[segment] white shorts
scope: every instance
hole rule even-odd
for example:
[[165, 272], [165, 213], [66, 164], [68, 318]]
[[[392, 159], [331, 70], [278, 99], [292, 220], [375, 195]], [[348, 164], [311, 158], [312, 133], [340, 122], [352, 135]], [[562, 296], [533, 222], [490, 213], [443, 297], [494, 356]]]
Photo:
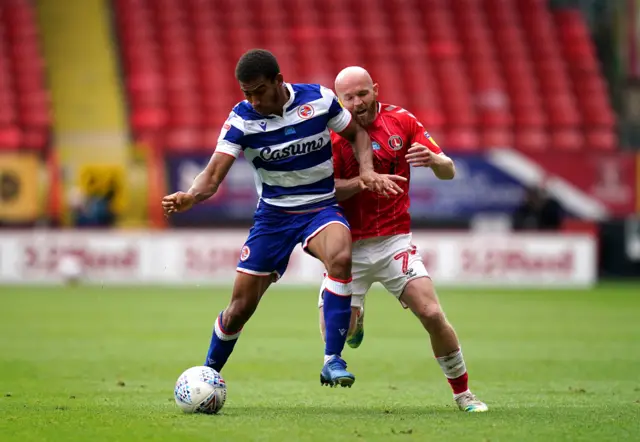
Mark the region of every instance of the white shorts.
[[[422, 277], [430, 277], [416, 248], [411, 242], [411, 234], [398, 235], [370, 238], [357, 241], [353, 243], [352, 261], [352, 288], [353, 292], [351, 306], [356, 307], [364, 306], [364, 298], [373, 283], [378, 282], [382, 284], [389, 293], [399, 299], [402, 294], [407, 283], [412, 280]], [[323, 305], [323, 292], [325, 287], [324, 279], [319, 294], [319, 306]]]

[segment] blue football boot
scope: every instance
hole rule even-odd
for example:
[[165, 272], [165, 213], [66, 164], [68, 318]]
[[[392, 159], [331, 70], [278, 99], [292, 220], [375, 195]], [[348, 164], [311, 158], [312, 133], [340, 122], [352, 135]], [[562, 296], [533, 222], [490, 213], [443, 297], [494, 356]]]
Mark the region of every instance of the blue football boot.
[[346, 362], [339, 356], [335, 355], [325, 363], [320, 376], [321, 385], [328, 385], [332, 387], [339, 385], [343, 387], [348, 387], [350, 388], [355, 381], [355, 376], [346, 370], [347, 366]]

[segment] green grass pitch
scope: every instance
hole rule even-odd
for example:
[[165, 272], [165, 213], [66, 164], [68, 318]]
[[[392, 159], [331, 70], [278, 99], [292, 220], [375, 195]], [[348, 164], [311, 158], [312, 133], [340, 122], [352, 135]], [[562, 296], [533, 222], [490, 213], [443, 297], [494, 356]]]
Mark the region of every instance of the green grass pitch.
[[173, 401], [173, 384], [182, 370], [203, 361], [215, 316], [228, 302], [228, 288], [117, 288], [113, 287], [39, 288], [0, 287], [0, 441], [407, 441], [615, 441], [640, 440], [640, 285], [608, 283], [590, 291], [440, 290], [440, 298], [461, 339], [474, 392], [491, 407], [487, 414], [465, 414], [454, 408], [450, 390], [431, 354], [427, 336], [412, 315], [380, 290], [372, 292], [367, 302], [366, 337], [359, 350], [346, 349], [344, 355], [357, 379], [352, 389], [329, 389], [318, 384], [323, 351], [317, 323], [316, 288], [272, 287], [244, 332], [223, 374], [228, 384], [228, 400], [220, 416], [182, 415]]

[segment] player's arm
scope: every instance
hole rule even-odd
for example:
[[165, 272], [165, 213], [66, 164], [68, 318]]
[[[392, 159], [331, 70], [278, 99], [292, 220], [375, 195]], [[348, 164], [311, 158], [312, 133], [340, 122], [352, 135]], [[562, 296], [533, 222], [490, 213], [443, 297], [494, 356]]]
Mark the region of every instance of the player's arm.
[[427, 146], [417, 142], [412, 144], [406, 156], [408, 163], [415, 167], [426, 167], [431, 168], [435, 176], [441, 180], [452, 180], [455, 176], [455, 166], [453, 160], [443, 153], [436, 154]]
[[176, 213], [188, 210], [194, 205], [206, 200], [214, 195], [233, 164], [236, 158], [225, 153], [218, 152], [214, 152], [209, 162], [203, 171], [198, 174], [194, 180], [192, 185], [187, 192], [180, 191], [170, 195], [165, 196], [162, 201], [163, 210], [166, 216]]
[[441, 180], [452, 180], [455, 176], [455, 165], [452, 159], [443, 153], [435, 155], [434, 163], [430, 166], [435, 176]]
[[359, 164], [359, 172], [361, 176], [370, 173], [374, 172], [373, 159], [373, 152], [371, 144], [371, 140], [365, 129], [355, 122], [355, 120], [351, 119], [348, 125], [340, 132], [337, 134], [349, 141], [349, 142], [353, 148], [354, 154]]
[[347, 146], [345, 140], [337, 136], [332, 136], [333, 164], [336, 195], [336, 199], [339, 201], [345, 201], [366, 188], [358, 176], [350, 179], [345, 178], [344, 168], [343, 149], [350, 149], [352, 146]]
[[243, 133], [237, 128], [231, 125], [230, 121], [234, 118], [231, 115], [224, 125], [220, 135], [216, 149], [203, 171], [196, 176], [190, 189], [186, 192], [180, 191], [170, 195], [165, 196], [162, 201], [163, 210], [166, 216], [176, 213], [188, 210], [195, 204], [199, 203], [213, 196], [226, 176], [242, 149], [239, 143]]
[[366, 188], [360, 177], [357, 177], [349, 179], [335, 179], [336, 199], [339, 201], [343, 201], [349, 199]]
[[406, 115], [404, 118], [410, 133], [411, 145], [407, 152], [406, 158], [408, 163], [414, 167], [430, 167], [437, 178], [443, 180], [452, 180], [455, 176], [455, 166], [453, 160], [444, 154], [438, 145], [413, 115], [405, 111]]
[[329, 118], [328, 127], [340, 136], [350, 142], [354, 150], [354, 154], [359, 164], [360, 179], [367, 189], [377, 192], [386, 196], [390, 195], [396, 195], [403, 192], [401, 188], [394, 182], [390, 179], [378, 174], [374, 171], [373, 160], [373, 152], [371, 144], [371, 140], [366, 130], [356, 123], [349, 112], [342, 107], [334, 93], [330, 90], [326, 88], [322, 88], [323, 95], [331, 101], [328, 113]]
[[339, 135], [349, 141], [354, 150], [354, 154], [359, 164], [359, 179], [361, 187], [371, 190], [386, 196], [402, 194], [403, 190], [394, 182], [394, 178], [402, 178], [392, 175], [379, 174], [374, 171], [373, 164], [373, 150], [371, 144], [371, 140], [365, 129], [363, 128], [352, 119], [349, 124], [342, 132], [338, 132]]
[[221, 152], [214, 152], [209, 162], [203, 171], [197, 175], [191, 187], [186, 193], [193, 196], [195, 204], [201, 202], [213, 196], [216, 192], [236, 159], [234, 156]]

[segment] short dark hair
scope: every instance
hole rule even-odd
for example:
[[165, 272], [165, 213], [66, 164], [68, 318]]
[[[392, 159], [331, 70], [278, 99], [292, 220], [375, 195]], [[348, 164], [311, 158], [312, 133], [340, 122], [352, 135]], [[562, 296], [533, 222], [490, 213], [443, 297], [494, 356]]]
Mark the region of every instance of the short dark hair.
[[281, 72], [276, 57], [269, 51], [262, 49], [251, 49], [241, 56], [236, 66], [235, 75], [237, 80], [244, 83], [249, 83], [263, 77], [268, 80], [273, 80]]

